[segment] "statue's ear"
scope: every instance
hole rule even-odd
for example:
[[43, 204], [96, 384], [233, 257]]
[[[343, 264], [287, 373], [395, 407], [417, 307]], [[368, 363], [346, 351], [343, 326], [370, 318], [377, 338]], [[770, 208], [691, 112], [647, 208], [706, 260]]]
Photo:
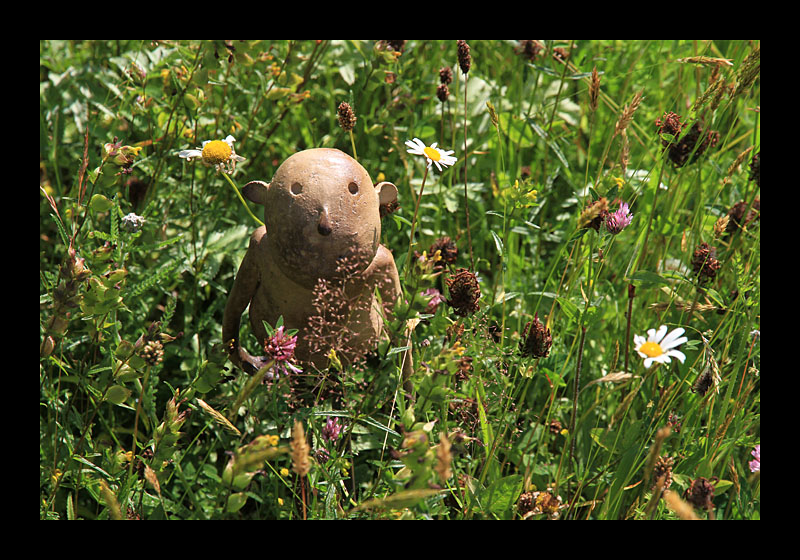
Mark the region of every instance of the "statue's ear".
[[379, 195], [379, 202], [381, 206], [396, 203], [398, 196], [398, 191], [396, 186], [389, 182], [381, 182], [374, 186]]
[[258, 180], [254, 180], [245, 185], [242, 190], [244, 196], [249, 200], [257, 204], [264, 205], [266, 204], [266, 196], [269, 188], [269, 184]]

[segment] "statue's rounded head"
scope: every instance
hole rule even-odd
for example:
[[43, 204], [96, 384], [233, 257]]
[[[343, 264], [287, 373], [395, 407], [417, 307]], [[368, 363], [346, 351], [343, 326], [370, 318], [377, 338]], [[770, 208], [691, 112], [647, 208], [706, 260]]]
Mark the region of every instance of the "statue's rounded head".
[[273, 256], [287, 275], [306, 287], [313, 287], [318, 278], [332, 278], [340, 258], [356, 252], [370, 260], [376, 254], [381, 232], [379, 206], [397, 200], [397, 189], [393, 184], [384, 182], [374, 186], [368, 173], [355, 159], [337, 149], [317, 148], [299, 152], [286, 159], [280, 166], [269, 184], [255, 180], [244, 187], [244, 193], [250, 200], [265, 205], [265, 221], [268, 243]]

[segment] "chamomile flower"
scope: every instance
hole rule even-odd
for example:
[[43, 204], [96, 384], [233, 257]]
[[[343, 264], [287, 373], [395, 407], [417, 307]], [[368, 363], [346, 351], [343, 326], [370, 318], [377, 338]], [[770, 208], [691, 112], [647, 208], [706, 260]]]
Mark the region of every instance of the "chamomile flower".
[[677, 328], [668, 333], [667, 325], [662, 325], [658, 330], [654, 329], [649, 329], [647, 339], [639, 335], [634, 335], [635, 348], [638, 353], [644, 360], [644, 364], [645, 368], [649, 368], [654, 362], [663, 363], [669, 363], [671, 358], [675, 358], [682, 363], [685, 361], [685, 355], [676, 348], [686, 342], [689, 338], [681, 336], [685, 331], [683, 328]]
[[449, 151], [438, 148], [436, 142], [428, 146], [418, 138], [404, 142], [410, 148], [406, 151], [411, 154], [424, 156], [427, 160], [427, 165], [429, 169], [434, 163], [438, 170], [442, 172], [442, 166], [447, 167], [456, 163], [457, 159], [451, 155], [455, 152], [452, 150]]
[[236, 154], [233, 146], [235, 139], [232, 135], [228, 135], [224, 140], [219, 140], [203, 141], [201, 148], [179, 151], [178, 156], [189, 161], [196, 157], [200, 157], [204, 164], [215, 167], [219, 173], [219, 171], [231, 173], [235, 170], [235, 166], [237, 162], [245, 161], [246, 159]]

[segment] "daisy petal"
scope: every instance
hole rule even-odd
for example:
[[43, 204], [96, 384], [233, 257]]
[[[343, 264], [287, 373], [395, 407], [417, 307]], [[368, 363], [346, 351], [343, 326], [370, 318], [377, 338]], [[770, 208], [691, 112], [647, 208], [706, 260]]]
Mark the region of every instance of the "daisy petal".
[[683, 364], [685, 360], [685, 354], [677, 350], [672, 349], [674, 350], [669, 350], [666, 355], [671, 356], [675, 358]]
[[685, 337], [680, 338], [685, 331], [685, 329], [681, 328], [676, 328], [664, 337], [660, 344], [663, 349], [667, 349], [672, 348], [689, 340]]
[[658, 330], [655, 334], [655, 339], [651, 339], [655, 342], [660, 343], [664, 337], [668, 330], [666, 325], [661, 325]]
[[182, 158], [191, 159], [195, 157], [202, 157], [202, 151], [195, 149], [191, 149], [189, 150], [183, 150], [179, 151], [178, 156]]

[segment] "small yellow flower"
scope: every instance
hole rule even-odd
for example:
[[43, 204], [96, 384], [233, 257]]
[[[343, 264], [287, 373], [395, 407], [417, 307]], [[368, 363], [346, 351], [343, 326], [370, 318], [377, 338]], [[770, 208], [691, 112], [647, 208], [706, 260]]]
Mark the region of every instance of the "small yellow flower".
[[454, 151], [443, 150], [437, 147], [436, 141], [431, 146], [427, 146], [420, 139], [416, 138], [412, 140], [404, 142], [410, 148], [406, 151], [411, 154], [424, 156], [427, 160], [427, 165], [429, 169], [434, 163], [438, 170], [442, 171], [442, 166], [446, 167], [451, 166], [456, 163], [457, 159], [451, 155]]
[[284, 467], [285, 468], [281, 468], [280, 473], [281, 476], [285, 477], [289, 476], [289, 471], [288, 469]]
[[235, 170], [235, 166], [237, 162], [245, 161], [246, 159], [236, 154], [233, 146], [235, 139], [232, 135], [228, 135], [224, 140], [203, 141], [201, 148], [197, 148], [188, 150], [182, 150], [176, 155], [189, 161], [196, 157], [200, 157], [205, 165], [214, 167], [219, 171], [231, 173]]

